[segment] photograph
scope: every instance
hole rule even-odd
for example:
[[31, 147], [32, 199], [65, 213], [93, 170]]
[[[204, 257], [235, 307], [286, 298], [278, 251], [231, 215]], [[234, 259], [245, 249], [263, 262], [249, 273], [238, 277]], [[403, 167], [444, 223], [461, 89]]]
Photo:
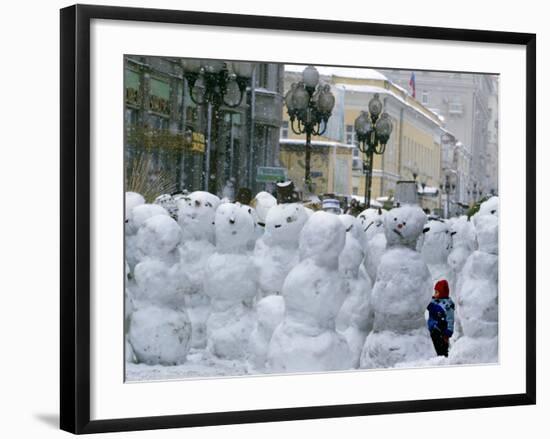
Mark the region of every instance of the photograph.
[[469, 72], [314, 64], [125, 54], [123, 77], [124, 183], [124, 199], [119, 200], [124, 216], [124, 259], [119, 262], [124, 273], [124, 315], [119, 316], [124, 327], [124, 381], [132, 382], [354, 371], [364, 373], [382, 369], [450, 367], [499, 363], [499, 73]]

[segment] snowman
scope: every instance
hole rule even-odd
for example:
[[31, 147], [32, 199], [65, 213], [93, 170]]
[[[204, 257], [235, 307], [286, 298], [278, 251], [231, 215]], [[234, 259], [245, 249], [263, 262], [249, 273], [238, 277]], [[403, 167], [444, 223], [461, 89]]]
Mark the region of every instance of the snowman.
[[125, 290], [124, 315], [125, 317], [124, 322], [125, 344], [125, 356], [126, 362], [132, 363], [136, 362], [135, 354], [131, 345], [128, 339], [128, 332], [130, 327], [131, 317], [135, 309], [134, 304], [133, 292], [131, 286], [129, 286], [133, 284], [133, 280], [130, 274], [130, 269], [128, 264], [125, 260]]
[[386, 238], [384, 232], [384, 218], [387, 211], [380, 209], [368, 208], [359, 214], [358, 218], [365, 235], [365, 257], [363, 263], [372, 283], [376, 282], [376, 276], [379, 263], [386, 249]]
[[146, 256], [138, 250], [137, 243], [137, 235], [140, 229], [149, 218], [160, 215], [164, 216], [168, 216], [168, 212], [164, 208], [159, 205], [153, 204], [138, 204], [128, 213], [125, 225], [125, 256], [131, 272], [133, 272], [135, 265]]
[[460, 319], [463, 335], [453, 345], [449, 354], [449, 359], [452, 364], [481, 363], [493, 363], [498, 361], [498, 227], [499, 223], [498, 214], [498, 197], [492, 197], [481, 205], [479, 212], [472, 217], [477, 237], [478, 249], [471, 254], [466, 261], [457, 280], [457, 314]]
[[372, 305], [374, 313], [373, 329], [367, 337], [361, 356], [360, 367], [365, 368], [380, 368], [393, 367], [400, 362], [424, 360], [436, 355], [426, 324], [424, 314], [427, 305], [430, 301], [433, 287], [430, 273], [420, 254], [414, 249], [426, 222], [426, 216], [419, 206], [406, 205], [393, 209], [386, 214], [384, 221], [384, 229], [387, 242], [387, 249], [380, 262], [372, 295]]
[[257, 369], [264, 367], [269, 343], [274, 330], [282, 320], [284, 309], [284, 300], [280, 295], [282, 291], [284, 281], [291, 269], [299, 263], [298, 242], [300, 233], [309, 216], [303, 206], [297, 203], [275, 205], [267, 214], [264, 235], [256, 243], [254, 251], [254, 262], [258, 270], [259, 282], [258, 301], [256, 305], [257, 315], [256, 326], [251, 338], [251, 345], [249, 362]]
[[345, 245], [346, 235], [346, 228], [336, 215], [320, 211], [312, 214], [300, 234], [299, 246], [300, 262], [289, 273], [284, 283], [282, 293], [285, 303], [285, 312], [283, 320], [274, 332], [269, 345], [267, 360], [267, 370], [273, 372], [284, 372], [327, 371], [347, 369], [352, 367], [351, 353], [345, 338], [335, 330], [335, 320], [338, 313], [348, 294], [345, 281], [338, 269], [339, 256]]
[[182, 231], [182, 241], [178, 248], [180, 258], [179, 267], [180, 279], [178, 287], [183, 295], [185, 306], [193, 327], [191, 344], [193, 348], [206, 348], [206, 323], [210, 310], [210, 298], [203, 292], [204, 269], [207, 259], [215, 252], [214, 241], [214, 223], [215, 213], [220, 201], [218, 197], [207, 192], [197, 191], [179, 198], [177, 202], [178, 210], [178, 222]]
[[420, 252], [423, 259], [427, 265], [432, 277], [433, 285], [440, 280], [445, 279], [452, 286], [454, 282], [454, 274], [452, 269], [448, 263], [448, 258], [452, 249], [452, 239], [448, 224], [443, 219], [430, 219], [424, 228], [422, 233], [423, 239], [420, 248]]
[[277, 201], [275, 197], [266, 191], [258, 192], [252, 201], [251, 206], [255, 209], [257, 217], [257, 224], [262, 230], [266, 227], [267, 215], [270, 209], [276, 205], [277, 205]]
[[263, 235], [265, 231], [267, 216], [268, 211], [274, 206], [277, 205], [277, 201], [275, 197], [266, 191], [262, 191], [257, 193], [253, 200], [251, 201], [250, 205], [254, 210], [255, 227], [254, 242], [254, 246], [250, 249], [253, 251], [255, 245], [258, 241]]
[[257, 292], [257, 270], [251, 258], [247, 253], [247, 244], [254, 233], [254, 223], [251, 207], [230, 203], [223, 203], [216, 210], [215, 221], [216, 251], [207, 259], [204, 271], [204, 291], [211, 301], [211, 312], [206, 323], [207, 333], [207, 350], [216, 357], [233, 360], [245, 358], [249, 339], [255, 323], [253, 305], [253, 300]]
[[365, 252], [365, 243], [366, 237], [361, 224], [357, 218], [347, 214], [339, 216], [346, 229], [346, 239], [344, 248], [339, 256], [339, 271], [344, 276], [349, 294], [338, 314], [336, 321], [336, 329], [345, 336], [352, 353], [353, 367], [358, 368], [361, 351], [367, 335], [372, 328], [374, 315], [369, 304], [372, 287], [370, 279], [362, 263]]
[[145, 204], [145, 199], [141, 194], [134, 192], [125, 192], [125, 219], [124, 217], [125, 224], [125, 245], [126, 253], [128, 253], [128, 249], [134, 247], [134, 238], [137, 231], [131, 226], [132, 218], [132, 212], [134, 208], [139, 205]]
[[254, 259], [259, 271], [259, 299], [274, 294], [281, 294], [284, 280], [290, 271], [298, 262], [298, 241], [301, 230], [308, 219], [308, 215], [302, 205], [297, 203], [275, 205], [269, 209], [266, 218], [265, 233], [256, 243], [254, 251]]
[[177, 217], [178, 209], [176, 201], [170, 194], [163, 194], [159, 196], [154, 200], [154, 204], [159, 205], [166, 209], [166, 210], [171, 217], [177, 221]]
[[133, 300], [134, 310], [131, 314], [128, 335], [128, 339], [138, 363], [172, 365], [184, 363], [190, 346], [191, 325], [177, 287], [178, 278], [177, 271], [177, 247], [181, 238], [181, 231], [176, 221], [167, 215], [158, 215], [147, 219], [137, 234], [137, 249], [144, 258], [134, 268], [135, 287]]
[[452, 249], [447, 260], [449, 265], [453, 271], [455, 279], [462, 269], [467, 259], [477, 248], [477, 242], [475, 228], [472, 221], [468, 220], [467, 216], [462, 216], [453, 220], [450, 231], [452, 242]]
[[256, 316], [256, 320], [255, 325], [250, 337], [248, 354], [249, 372], [252, 373], [263, 372], [265, 369], [268, 350], [273, 333], [283, 319], [285, 307], [284, 298], [280, 295], [270, 295], [258, 301], [255, 306]]

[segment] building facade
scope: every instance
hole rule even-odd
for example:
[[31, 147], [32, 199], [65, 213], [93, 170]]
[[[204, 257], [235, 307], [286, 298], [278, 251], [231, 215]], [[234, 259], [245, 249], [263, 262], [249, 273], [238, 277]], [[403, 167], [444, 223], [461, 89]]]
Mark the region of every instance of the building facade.
[[196, 105], [190, 97], [188, 85], [183, 73], [181, 59], [177, 58], [137, 56], [125, 56], [125, 157], [127, 186], [132, 180], [132, 175], [146, 169], [150, 179], [161, 178], [166, 180], [166, 192], [191, 191], [205, 189], [220, 195], [228, 184], [236, 189], [247, 188], [255, 193], [266, 185], [256, 181], [257, 167], [262, 166], [274, 166], [278, 161], [279, 135], [282, 111], [283, 65], [257, 63], [250, 84], [240, 105], [234, 108], [224, 106], [214, 107], [209, 118], [208, 105]]
[[[470, 203], [474, 201], [474, 184], [478, 193], [498, 192], [498, 167], [497, 163], [498, 149], [498, 77], [490, 74], [474, 74], [453, 72], [415, 71], [415, 86], [416, 98], [425, 106], [440, 116], [446, 128], [457, 141], [445, 144], [454, 148], [449, 151], [450, 155], [457, 154], [461, 157], [457, 160], [460, 177], [453, 199], [458, 203]], [[412, 92], [410, 85], [411, 70], [380, 70], [393, 82], [407, 91]], [[461, 142], [456, 153], [455, 148], [457, 142]]]
[[[406, 91], [396, 86], [381, 73], [368, 69], [352, 69], [319, 67], [321, 82], [329, 84], [336, 99], [336, 103], [325, 134], [316, 138], [319, 142], [343, 144], [351, 148], [351, 160], [345, 173], [351, 179], [347, 186], [351, 192], [342, 195], [353, 195], [363, 198], [365, 194], [365, 176], [362, 163], [363, 159], [362, 154], [357, 147], [354, 128], [354, 122], [362, 110], [367, 110], [369, 101], [374, 95], [378, 94], [393, 122], [393, 130], [384, 154], [374, 156], [371, 199], [393, 197], [398, 180], [411, 180], [416, 177], [420, 188], [421, 184], [428, 188], [420, 198], [423, 205], [429, 209], [437, 208], [440, 203], [438, 188], [440, 179], [442, 123], [438, 116], [409, 95]], [[289, 89], [292, 83], [300, 80], [303, 66], [287, 66], [285, 72], [285, 91]], [[281, 142], [291, 139], [304, 141], [304, 136], [295, 135], [288, 125], [288, 114], [283, 113], [283, 128], [281, 132]], [[313, 180], [318, 188], [324, 187], [313, 173]]]

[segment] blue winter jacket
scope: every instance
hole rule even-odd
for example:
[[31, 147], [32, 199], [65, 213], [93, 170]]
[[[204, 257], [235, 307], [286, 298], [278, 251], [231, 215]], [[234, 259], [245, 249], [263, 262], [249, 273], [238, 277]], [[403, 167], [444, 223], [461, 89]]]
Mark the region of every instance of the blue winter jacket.
[[436, 331], [441, 333], [451, 338], [454, 330], [454, 315], [455, 305], [451, 298], [440, 298], [442, 299], [433, 298], [427, 308], [429, 312], [428, 324], [428, 328], [430, 332]]

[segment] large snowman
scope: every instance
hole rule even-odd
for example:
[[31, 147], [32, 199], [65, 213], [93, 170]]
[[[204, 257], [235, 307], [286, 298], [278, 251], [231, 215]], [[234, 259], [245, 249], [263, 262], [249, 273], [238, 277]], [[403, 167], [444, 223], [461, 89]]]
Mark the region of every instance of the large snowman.
[[420, 250], [421, 255], [424, 261], [427, 265], [432, 277], [433, 284], [440, 280], [445, 279], [450, 285], [454, 285], [454, 273], [452, 269], [448, 264], [448, 258], [452, 249], [452, 238], [448, 223], [441, 219], [430, 219], [423, 229], [423, 238]]
[[374, 313], [373, 329], [367, 337], [361, 356], [361, 368], [381, 368], [394, 367], [397, 363], [429, 359], [436, 355], [426, 324], [424, 315], [426, 307], [431, 298], [433, 287], [430, 273], [420, 254], [415, 250], [417, 241], [426, 223], [426, 216], [419, 206], [407, 205], [393, 209], [387, 213], [384, 222], [384, 229], [387, 242], [387, 249], [383, 256], [377, 271], [377, 279], [373, 289], [372, 302]]
[[150, 364], [175, 365], [185, 362], [190, 345], [191, 325], [177, 288], [178, 277], [176, 268], [177, 254], [176, 250], [181, 238], [181, 231], [176, 221], [167, 215], [156, 215], [146, 220], [137, 235], [137, 248], [144, 259], [136, 265], [134, 272], [135, 286], [133, 304], [134, 309], [130, 317], [128, 339], [138, 362]]
[[243, 205], [230, 203], [223, 203], [216, 210], [215, 221], [216, 251], [207, 259], [204, 274], [204, 291], [211, 301], [211, 312], [207, 321], [207, 348], [210, 353], [221, 358], [234, 360], [236, 359], [245, 360], [249, 339], [255, 323], [253, 305], [253, 301], [257, 291], [257, 269], [247, 251], [247, 244], [254, 233], [254, 222], [251, 208]]
[[498, 197], [492, 197], [481, 205], [479, 212], [472, 217], [477, 236], [478, 249], [469, 256], [460, 273], [457, 283], [457, 314], [462, 325], [463, 336], [456, 341], [452, 347], [449, 354], [450, 362], [457, 364], [498, 362], [498, 356], [498, 201]]
[[340, 215], [339, 217], [346, 229], [346, 239], [344, 248], [339, 256], [339, 270], [345, 279], [349, 293], [337, 316], [336, 323], [336, 329], [345, 336], [351, 351], [353, 360], [353, 367], [358, 367], [361, 351], [367, 335], [372, 328], [374, 315], [370, 306], [372, 287], [370, 279], [362, 263], [365, 253], [365, 243], [366, 237], [359, 220], [351, 215]]
[[259, 271], [259, 294], [260, 298], [275, 294], [281, 295], [284, 280], [292, 268], [297, 265], [299, 259], [298, 252], [298, 241], [301, 230], [308, 219], [308, 215], [302, 205], [297, 203], [281, 204], [271, 207], [267, 213], [264, 236], [256, 242], [254, 253], [254, 259]]
[[345, 281], [338, 269], [338, 258], [345, 245], [346, 235], [346, 228], [336, 215], [324, 212], [316, 212], [311, 215], [301, 233], [299, 243], [300, 263], [290, 271], [283, 285], [283, 295], [285, 302], [285, 314], [282, 322], [275, 331], [270, 342], [267, 359], [268, 370], [274, 372], [283, 372], [326, 371], [348, 369], [352, 367], [351, 353], [346, 340], [335, 328], [335, 319], [348, 294]]
[[376, 282], [376, 276], [379, 264], [386, 249], [386, 238], [384, 232], [384, 218], [387, 211], [380, 209], [368, 208], [359, 214], [358, 217], [365, 235], [365, 257], [363, 263], [372, 283]]
[[215, 252], [214, 241], [215, 228], [214, 224], [215, 212], [221, 201], [217, 196], [203, 191], [197, 191], [182, 197], [177, 202], [178, 212], [177, 210], [178, 222], [182, 231], [182, 241], [178, 248], [180, 257], [179, 272], [180, 278], [178, 287], [183, 295], [187, 311], [193, 327], [191, 344], [193, 348], [204, 348], [206, 344], [206, 323], [210, 310], [210, 298], [203, 293], [204, 270], [207, 259]]
[[299, 263], [298, 245], [299, 235], [309, 216], [304, 207], [297, 203], [290, 203], [277, 205], [270, 208], [266, 215], [265, 233], [256, 243], [254, 251], [254, 262], [258, 268], [259, 282], [258, 301], [256, 305], [257, 315], [256, 325], [252, 334], [250, 343], [249, 362], [253, 368], [259, 370], [265, 366], [266, 357], [272, 334], [275, 329], [282, 320], [284, 311], [284, 300], [281, 296], [284, 281], [291, 269]]

